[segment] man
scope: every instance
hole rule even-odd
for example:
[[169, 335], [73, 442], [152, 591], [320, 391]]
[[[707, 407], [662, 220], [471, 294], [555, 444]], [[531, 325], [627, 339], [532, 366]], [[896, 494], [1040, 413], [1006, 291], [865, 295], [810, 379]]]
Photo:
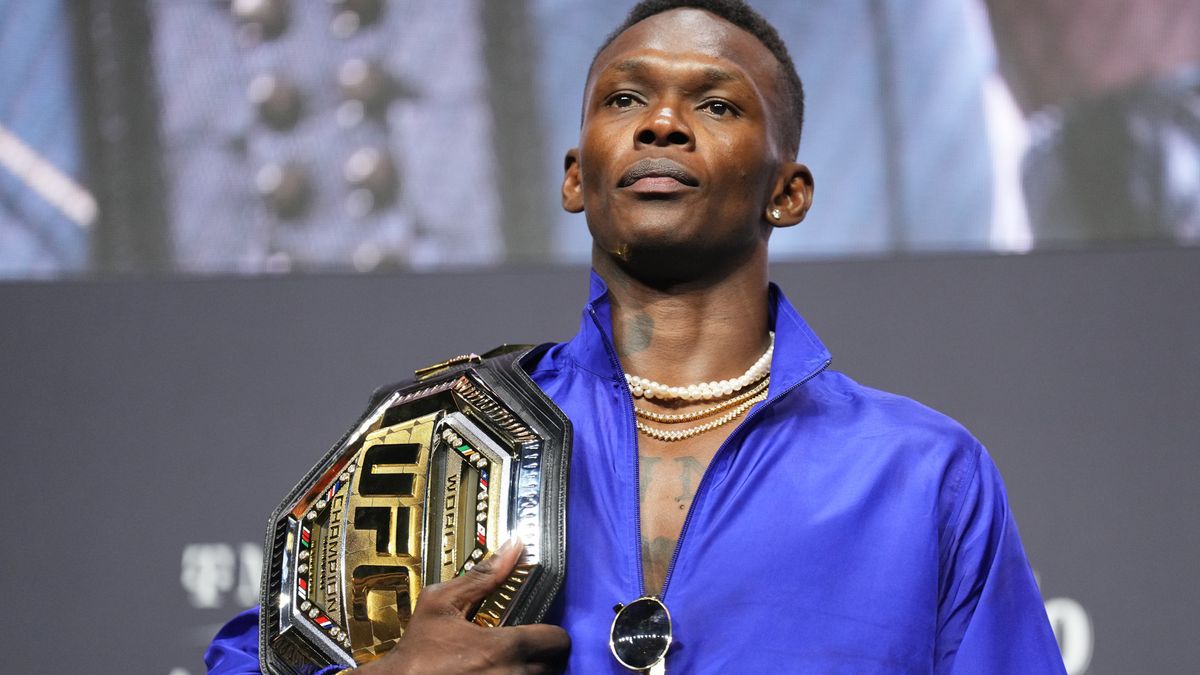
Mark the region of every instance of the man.
[[[557, 667], [569, 648], [568, 669], [574, 673], [624, 672], [608, 648], [614, 606], [656, 595], [673, 619], [673, 643], [664, 664], [672, 673], [813, 672], [1059, 673], [1063, 668], [995, 468], [979, 444], [955, 422], [906, 399], [868, 389], [829, 369], [830, 354], [767, 278], [767, 242], [774, 229], [800, 223], [812, 202], [813, 180], [807, 168], [792, 161], [798, 149], [803, 106], [799, 79], [775, 30], [738, 0], [643, 2], [597, 55], [587, 81], [580, 146], [567, 154], [562, 196], [565, 209], [585, 213], [594, 239], [592, 291], [577, 337], [548, 351], [531, 368], [532, 377], [573, 421], [575, 437], [569, 490], [567, 583], [544, 625], [485, 629], [464, 621], [466, 611], [501, 581], [520, 550], [511, 544], [464, 577], [424, 590], [404, 638], [390, 654], [356, 673], [543, 672]], [[235, 672], [254, 619], [251, 613], [219, 634], [209, 657], [218, 672]]]

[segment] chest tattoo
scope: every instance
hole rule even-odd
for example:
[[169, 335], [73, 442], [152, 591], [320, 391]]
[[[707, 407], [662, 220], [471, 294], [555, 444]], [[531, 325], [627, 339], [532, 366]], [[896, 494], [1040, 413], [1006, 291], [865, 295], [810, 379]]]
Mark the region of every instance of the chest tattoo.
[[652, 593], [659, 592], [668, 571], [688, 509], [694, 498], [706, 464], [693, 455], [666, 457], [642, 454], [639, 461], [639, 499], [641, 507], [641, 541], [643, 569], [647, 590]]
[[644, 505], [646, 498], [648, 489], [651, 484], [652, 479], [656, 465], [660, 462], [661, 458], [653, 456], [642, 455], [639, 460], [639, 501]]
[[673, 461], [678, 465], [679, 485], [679, 493], [675, 498], [676, 502], [683, 506], [690, 503], [694, 496], [700, 479], [704, 471], [704, 466], [694, 457], [687, 456], [674, 458]]

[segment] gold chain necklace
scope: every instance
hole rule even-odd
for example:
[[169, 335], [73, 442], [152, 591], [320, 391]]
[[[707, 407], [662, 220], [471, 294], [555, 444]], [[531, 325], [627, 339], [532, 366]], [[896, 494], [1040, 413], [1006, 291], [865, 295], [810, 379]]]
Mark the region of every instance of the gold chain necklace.
[[635, 406], [635, 413], [642, 418], [661, 423], [678, 423], [692, 421], [706, 417], [738, 404], [758, 394], [769, 386], [770, 379], [768, 375], [751, 389], [727, 400], [703, 409], [686, 413], [672, 414], [660, 413]]
[[639, 419], [635, 419], [638, 430], [648, 436], [655, 439], [670, 442], [687, 439], [717, 428], [734, 420], [755, 404], [768, 398], [765, 390], [754, 397], [743, 402], [719, 417], [706, 423], [678, 430], [669, 430], [649, 426]]

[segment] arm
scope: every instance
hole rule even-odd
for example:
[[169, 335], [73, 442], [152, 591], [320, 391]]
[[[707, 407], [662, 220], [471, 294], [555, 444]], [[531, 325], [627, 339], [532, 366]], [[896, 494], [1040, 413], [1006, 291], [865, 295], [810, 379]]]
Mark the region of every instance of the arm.
[[[258, 645], [258, 637], [259, 607], [254, 607], [237, 615], [222, 627], [215, 636], [204, 656], [204, 661], [209, 675], [260, 675]], [[332, 675], [342, 669], [340, 666], [332, 666], [316, 672], [316, 675]]]
[[960, 501], [943, 537], [937, 635], [935, 647], [935, 673], [942, 674], [1018, 673], [1032, 675], [1065, 673], [1063, 663], [1011, 513], [999, 473], [984, 449], [976, 446], [973, 472], [963, 487]]

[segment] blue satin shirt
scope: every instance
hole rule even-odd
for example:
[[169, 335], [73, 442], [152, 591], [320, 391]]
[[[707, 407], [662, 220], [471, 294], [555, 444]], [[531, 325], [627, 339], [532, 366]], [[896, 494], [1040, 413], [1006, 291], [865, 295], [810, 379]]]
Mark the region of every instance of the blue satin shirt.
[[[1026, 675], [1065, 671], [995, 466], [978, 441], [953, 420], [905, 398], [870, 389], [829, 368], [830, 353], [774, 285], [769, 296], [776, 339], [768, 399], [754, 407], [718, 451], [698, 486], [662, 596], [673, 619], [674, 643], [666, 659], [668, 673], [1017, 673]], [[637, 433], [629, 394], [612, 343], [607, 289], [596, 274], [577, 336], [549, 350], [532, 368], [532, 377], [573, 421], [575, 435], [569, 486], [567, 578], [547, 621], [564, 626], [572, 638], [569, 673], [625, 673], [607, 647], [614, 606], [643, 596], [638, 504]], [[257, 673], [257, 614], [252, 610], [236, 618], [215, 639], [205, 659], [214, 673]]]

